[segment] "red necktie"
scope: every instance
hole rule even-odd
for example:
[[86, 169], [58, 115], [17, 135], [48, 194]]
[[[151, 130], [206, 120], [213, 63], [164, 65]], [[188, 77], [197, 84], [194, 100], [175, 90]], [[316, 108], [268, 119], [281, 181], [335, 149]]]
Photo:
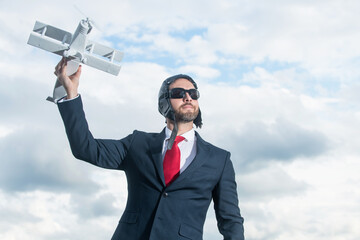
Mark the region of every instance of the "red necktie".
[[163, 163], [163, 167], [165, 180], [166, 186], [167, 186], [178, 177], [180, 170], [180, 150], [178, 146], [178, 142], [179, 143], [185, 139], [185, 138], [181, 136], [177, 136], [171, 149], [166, 152]]

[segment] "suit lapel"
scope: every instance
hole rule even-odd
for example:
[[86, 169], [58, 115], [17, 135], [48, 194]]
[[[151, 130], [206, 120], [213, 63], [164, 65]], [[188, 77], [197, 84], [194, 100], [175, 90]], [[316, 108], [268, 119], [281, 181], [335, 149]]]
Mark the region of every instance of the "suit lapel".
[[197, 132], [195, 132], [197, 140], [196, 147], [197, 145], [197, 152], [195, 157], [191, 164], [180, 174], [178, 178], [174, 180], [174, 182], [168, 187], [175, 186], [193, 172], [204, 164], [210, 153], [209, 144], [203, 140]]
[[152, 156], [153, 161], [159, 178], [161, 181], [163, 186], [165, 186], [165, 181], [163, 171], [162, 158], [162, 154], [163, 142], [165, 138], [165, 128], [152, 143], [151, 142], [150, 148]]

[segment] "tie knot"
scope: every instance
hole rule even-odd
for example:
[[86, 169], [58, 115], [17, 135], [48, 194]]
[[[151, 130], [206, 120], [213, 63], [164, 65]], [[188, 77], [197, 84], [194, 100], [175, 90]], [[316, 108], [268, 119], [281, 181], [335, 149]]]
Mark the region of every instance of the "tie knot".
[[174, 142], [176, 145], [185, 139], [184, 137], [180, 136], [176, 136], [175, 140], [174, 141]]

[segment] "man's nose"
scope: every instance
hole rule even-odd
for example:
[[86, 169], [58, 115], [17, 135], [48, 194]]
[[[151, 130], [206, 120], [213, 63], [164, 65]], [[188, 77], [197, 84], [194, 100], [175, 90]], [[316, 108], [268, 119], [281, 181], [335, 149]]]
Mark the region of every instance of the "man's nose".
[[183, 100], [187, 102], [190, 101], [192, 101], [192, 99], [188, 92], [186, 92], [184, 97]]

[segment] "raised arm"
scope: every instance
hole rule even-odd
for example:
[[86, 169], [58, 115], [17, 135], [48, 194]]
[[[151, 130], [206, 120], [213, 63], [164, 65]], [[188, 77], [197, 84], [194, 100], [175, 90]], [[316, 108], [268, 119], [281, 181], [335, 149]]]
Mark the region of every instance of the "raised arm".
[[100, 167], [114, 169], [123, 169], [123, 161], [127, 153], [127, 150], [131, 142], [131, 135], [123, 139], [119, 140], [95, 139], [90, 132], [83, 108], [81, 97], [74, 99], [78, 95], [78, 89], [81, 72], [81, 65], [74, 74], [67, 76], [66, 72], [67, 68], [67, 61], [64, 57], [57, 65], [55, 68], [55, 74], [58, 78], [59, 82], [63, 85], [67, 93], [67, 99], [72, 99], [71, 101], [59, 102], [58, 107], [65, 126], [66, 133], [69, 141], [72, 152], [75, 157]]

